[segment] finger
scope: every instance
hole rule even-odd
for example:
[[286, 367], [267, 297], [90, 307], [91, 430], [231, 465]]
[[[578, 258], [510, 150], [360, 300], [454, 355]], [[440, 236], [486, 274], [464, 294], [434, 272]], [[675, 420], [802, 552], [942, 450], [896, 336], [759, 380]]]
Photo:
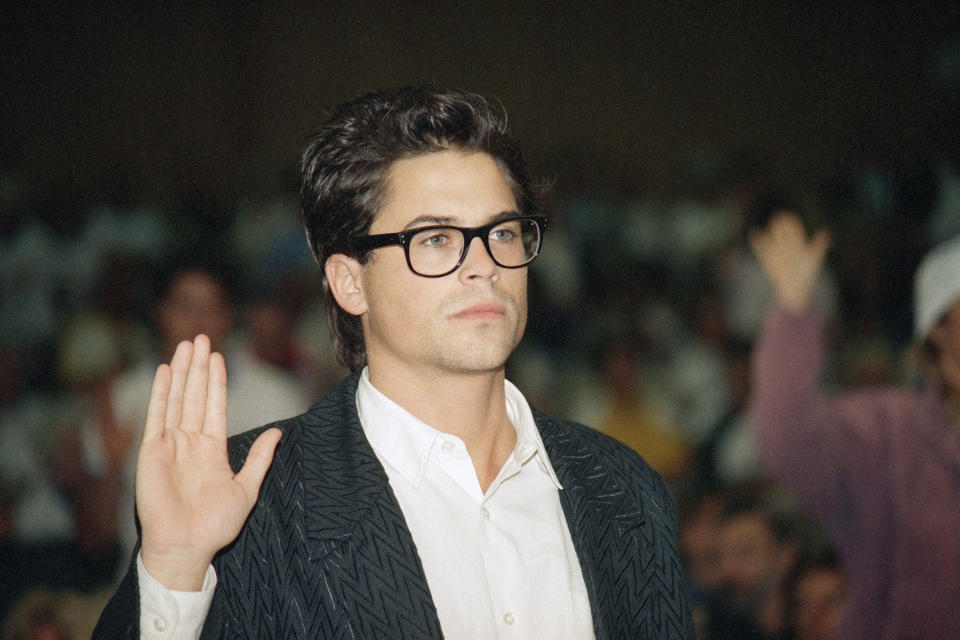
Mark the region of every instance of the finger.
[[167, 400], [165, 419], [165, 432], [169, 434], [179, 429], [182, 414], [184, 387], [189, 365], [192, 358], [193, 344], [187, 340], [179, 344], [170, 363], [171, 379]]
[[776, 240], [771, 234], [769, 230], [756, 229], [749, 234], [748, 239], [754, 255], [757, 261], [768, 274], [776, 270], [777, 252], [778, 245]]
[[227, 437], [227, 383], [225, 361], [220, 353], [212, 353], [210, 357], [210, 373], [208, 382], [206, 412], [204, 423], [203, 432], [208, 433], [222, 439]]
[[276, 447], [282, 435], [281, 431], [275, 427], [263, 432], [252, 445], [242, 469], [236, 476], [236, 480], [243, 486], [248, 498], [248, 503], [252, 506], [256, 500], [265, 475], [271, 465]]
[[828, 230], [822, 229], [815, 233], [812, 239], [812, 248], [816, 257], [821, 261], [822, 261], [832, 242], [832, 237]]
[[765, 251], [769, 243], [768, 233], [760, 228], [755, 228], [748, 231], [748, 241], [755, 255], [759, 257], [765, 254]]
[[181, 428], [186, 431], [200, 431], [203, 427], [206, 407], [210, 360], [210, 343], [208, 338], [201, 334], [195, 338], [192, 356], [185, 384], [183, 408], [182, 413]]
[[143, 443], [163, 436], [166, 412], [167, 400], [171, 382], [171, 374], [170, 367], [162, 363], [158, 368], [153, 381], [147, 412], [143, 438]]
[[781, 244], [794, 243], [805, 238], [805, 231], [802, 223], [800, 219], [796, 214], [786, 211], [779, 211], [773, 218], [770, 225], [771, 237], [777, 242]]

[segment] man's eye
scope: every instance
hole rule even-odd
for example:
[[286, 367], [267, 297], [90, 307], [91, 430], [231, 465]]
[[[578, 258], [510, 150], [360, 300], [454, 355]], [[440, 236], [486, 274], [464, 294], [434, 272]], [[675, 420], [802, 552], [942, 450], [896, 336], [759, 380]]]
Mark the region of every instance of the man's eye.
[[499, 242], [508, 242], [515, 238], [516, 234], [513, 229], [506, 227], [500, 227], [492, 230], [490, 234], [490, 239]]
[[441, 247], [445, 245], [449, 242], [449, 237], [447, 233], [437, 231], [439, 232], [432, 232], [424, 234], [418, 238], [420, 244], [430, 247]]

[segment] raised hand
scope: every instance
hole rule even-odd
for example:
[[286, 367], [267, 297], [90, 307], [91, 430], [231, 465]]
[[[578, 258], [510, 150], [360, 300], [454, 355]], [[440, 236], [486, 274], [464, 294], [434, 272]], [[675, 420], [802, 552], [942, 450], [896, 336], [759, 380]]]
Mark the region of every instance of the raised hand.
[[199, 590], [206, 570], [215, 553], [235, 539], [253, 507], [281, 434], [278, 429], [267, 429], [253, 444], [242, 469], [235, 475], [229, 464], [226, 445], [227, 417], [226, 369], [222, 355], [210, 352], [210, 340], [201, 334], [193, 343], [183, 342], [178, 346], [170, 364], [159, 366], [154, 380], [136, 472], [136, 501], [142, 528], [141, 559], [149, 574], [171, 590]]
[[789, 312], [798, 313], [805, 311], [808, 307], [830, 243], [829, 232], [820, 229], [809, 238], [799, 217], [793, 212], [784, 211], [776, 214], [769, 222], [766, 228], [751, 231], [749, 239], [755, 255], [773, 286], [778, 303]]

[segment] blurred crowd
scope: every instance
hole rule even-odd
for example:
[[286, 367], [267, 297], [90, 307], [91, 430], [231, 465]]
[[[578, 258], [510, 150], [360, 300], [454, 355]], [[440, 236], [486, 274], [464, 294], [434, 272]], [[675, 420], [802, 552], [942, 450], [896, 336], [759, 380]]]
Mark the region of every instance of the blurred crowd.
[[[531, 306], [526, 337], [508, 366], [508, 375], [537, 408], [591, 425], [635, 447], [674, 487], [680, 511], [680, 538], [701, 638], [830, 638], [844, 606], [845, 577], [827, 535], [757, 461], [746, 415], [751, 347], [771, 301], [771, 290], [746, 241], [746, 232], [784, 207], [802, 211], [811, 227], [828, 226], [834, 238], [827, 269], [816, 291], [818, 305], [830, 320], [832, 351], [826, 382], [830, 388], [914, 382], [918, 373], [909, 358], [912, 278], [919, 258], [933, 244], [960, 232], [960, 175], [950, 162], [924, 167], [838, 169], [830, 180], [800, 193], [779, 189], [758, 163], [699, 160], [664, 194], [644, 194], [628, 188], [600, 192], [557, 183], [542, 255], [531, 266]], [[177, 341], [203, 330], [227, 356], [234, 431], [298, 413], [346, 374], [333, 356], [320, 303], [320, 279], [300, 227], [294, 187], [254, 200], [220, 203], [189, 189], [170, 203], [150, 207], [133, 198], [77, 208], [67, 197], [30, 198], [16, 172], [0, 174], [0, 619], [0, 638], [86, 638], [128, 560], [133, 543], [132, 468], [151, 374]]]

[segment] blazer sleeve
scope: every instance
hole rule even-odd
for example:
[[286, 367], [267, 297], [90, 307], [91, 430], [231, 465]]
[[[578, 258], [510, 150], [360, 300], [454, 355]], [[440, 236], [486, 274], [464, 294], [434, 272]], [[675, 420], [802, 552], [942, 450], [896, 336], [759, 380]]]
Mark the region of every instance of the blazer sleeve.
[[92, 635], [92, 640], [139, 640], [140, 634], [140, 627], [139, 623], [140, 613], [138, 579], [136, 565], [136, 556], [140, 549], [138, 542], [127, 571], [113, 596], [108, 603], [101, 615]]

